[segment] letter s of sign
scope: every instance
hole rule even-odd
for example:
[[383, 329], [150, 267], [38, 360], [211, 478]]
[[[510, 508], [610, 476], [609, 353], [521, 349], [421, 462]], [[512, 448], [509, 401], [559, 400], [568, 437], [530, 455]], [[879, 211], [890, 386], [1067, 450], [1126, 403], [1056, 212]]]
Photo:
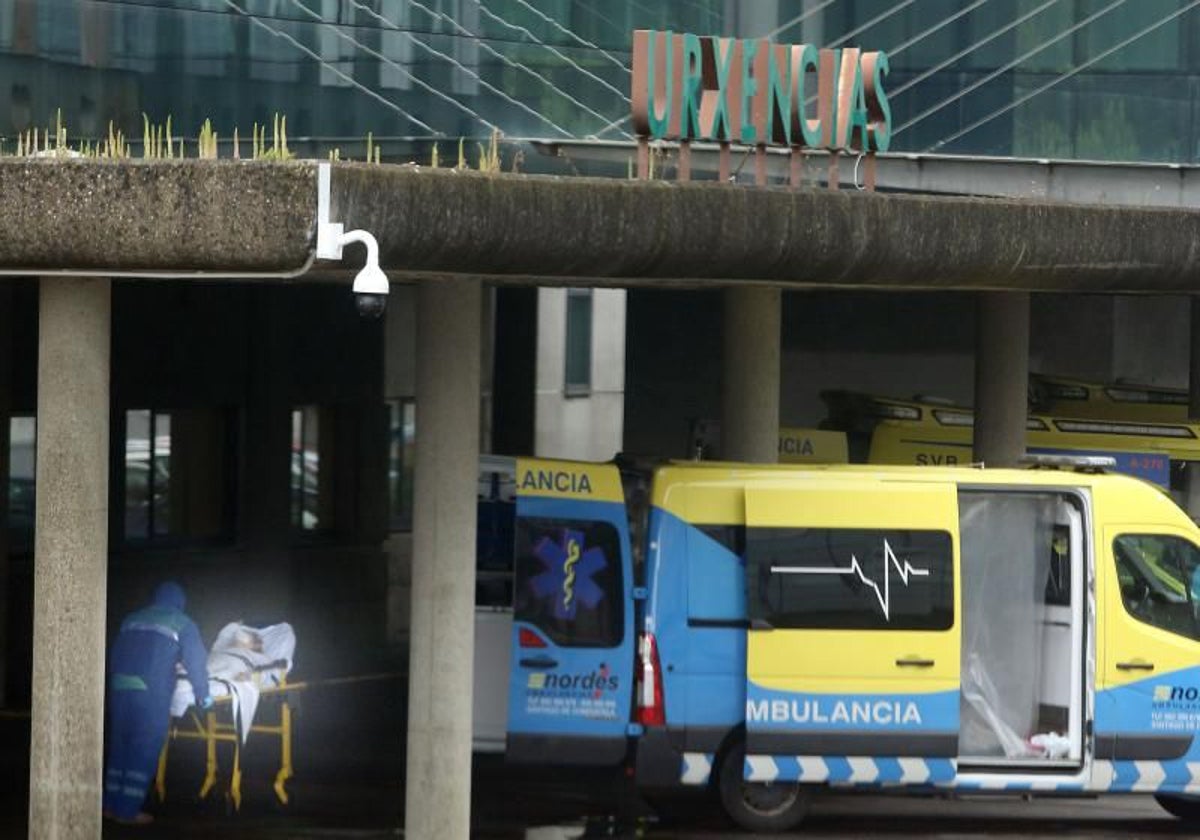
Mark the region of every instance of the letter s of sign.
[[567, 557], [563, 564], [564, 580], [562, 585], [564, 610], [569, 610], [574, 597], [575, 567], [580, 558], [580, 547], [578, 541], [574, 539], [569, 539], [567, 547]]
[[884, 88], [883, 77], [889, 73], [889, 63], [886, 53], [882, 51], [864, 53], [861, 58], [861, 65], [867, 113], [867, 145], [869, 151], [886, 152], [890, 145], [892, 118], [889, 102]]

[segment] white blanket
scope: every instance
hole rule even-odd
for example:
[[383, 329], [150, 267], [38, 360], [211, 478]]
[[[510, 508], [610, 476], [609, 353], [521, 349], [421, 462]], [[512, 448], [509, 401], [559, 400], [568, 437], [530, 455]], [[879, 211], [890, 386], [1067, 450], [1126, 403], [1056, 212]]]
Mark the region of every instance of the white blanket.
[[[232, 697], [233, 718], [241, 741], [245, 742], [254, 719], [261, 691], [282, 684], [292, 666], [296, 640], [291, 624], [283, 623], [258, 629], [234, 621], [221, 630], [213, 644], [207, 659], [210, 694], [215, 698]], [[185, 675], [181, 674], [172, 697], [171, 716], [180, 718], [195, 701], [193, 689]]]

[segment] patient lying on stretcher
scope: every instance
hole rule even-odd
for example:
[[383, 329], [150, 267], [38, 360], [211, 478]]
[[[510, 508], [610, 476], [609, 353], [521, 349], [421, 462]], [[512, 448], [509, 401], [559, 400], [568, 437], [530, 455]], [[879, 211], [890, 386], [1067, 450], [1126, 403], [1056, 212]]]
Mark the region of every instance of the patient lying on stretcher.
[[[286, 622], [257, 629], [236, 621], [225, 626], [219, 633], [208, 654], [209, 689], [214, 698], [231, 697], [233, 717], [243, 741], [250, 730], [261, 692], [282, 685], [291, 669], [296, 641], [292, 626]], [[172, 699], [171, 712], [173, 717], [181, 717], [194, 702], [193, 690], [186, 679], [179, 679]]]
[[227, 648], [221, 650], [216, 643], [208, 656], [209, 673], [220, 678], [241, 682], [256, 680], [263, 672], [264, 668], [271, 670], [276, 663], [264, 665], [260, 662], [264, 649], [263, 639], [259, 630], [238, 624], [228, 625], [234, 629]]

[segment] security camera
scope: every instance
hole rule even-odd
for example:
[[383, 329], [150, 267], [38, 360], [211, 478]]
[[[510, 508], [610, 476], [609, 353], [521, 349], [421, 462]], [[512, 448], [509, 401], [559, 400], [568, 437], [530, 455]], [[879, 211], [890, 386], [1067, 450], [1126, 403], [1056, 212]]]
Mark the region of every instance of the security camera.
[[319, 228], [317, 256], [323, 259], [341, 260], [343, 246], [353, 242], [362, 243], [366, 249], [366, 258], [364, 266], [355, 277], [352, 289], [356, 299], [356, 305], [361, 316], [372, 319], [380, 317], [384, 312], [389, 291], [389, 281], [379, 265], [378, 243], [371, 234], [362, 230], [343, 232], [341, 223], [326, 223]]
[[360, 316], [365, 319], [370, 320], [374, 320], [380, 318], [385, 311], [386, 307], [387, 299], [386, 295], [367, 293], [357, 293], [355, 299], [357, 308]]
[[369, 261], [356, 276], [352, 289], [359, 314], [364, 318], [371, 319], [379, 318], [385, 311], [389, 289], [389, 283], [386, 276], [377, 264]]
[[330, 192], [330, 165], [322, 162], [318, 167], [318, 213], [316, 258], [326, 260], [341, 260], [343, 248], [346, 244], [357, 242], [365, 245], [366, 257], [364, 266], [355, 277], [352, 290], [355, 296], [357, 309], [362, 317], [374, 319], [380, 317], [385, 310], [389, 286], [388, 279], [380, 267], [378, 243], [372, 234], [363, 230], [352, 230], [345, 233], [343, 224], [329, 221]]

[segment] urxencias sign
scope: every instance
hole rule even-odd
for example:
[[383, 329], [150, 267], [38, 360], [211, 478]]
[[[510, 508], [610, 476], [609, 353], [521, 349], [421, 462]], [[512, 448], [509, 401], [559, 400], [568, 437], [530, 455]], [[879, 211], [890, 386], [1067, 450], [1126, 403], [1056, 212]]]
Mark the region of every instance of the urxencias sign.
[[737, 39], [638, 29], [633, 35], [632, 122], [638, 137], [662, 140], [692, 140], [765, 146], [772, 145], [863, 152], [885, 151], [889, 148], [892, 118], [883, 82], [890, 69], [883, 51], [864, 52], [857, 48], [819, 49], [810, 44], [780, 45], [767, 39]]

